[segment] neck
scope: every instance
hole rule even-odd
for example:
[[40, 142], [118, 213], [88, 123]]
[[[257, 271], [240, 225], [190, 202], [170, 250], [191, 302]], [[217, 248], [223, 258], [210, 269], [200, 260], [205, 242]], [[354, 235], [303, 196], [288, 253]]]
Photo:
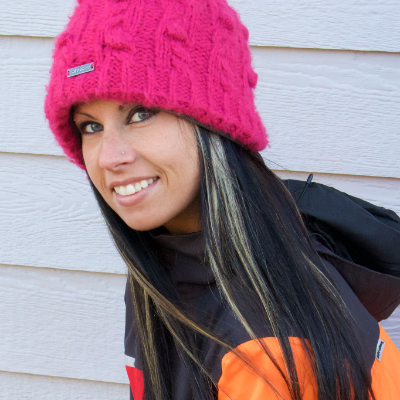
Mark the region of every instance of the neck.
[[200, 207], [198, 199], [197, 199], [178, 215], [163, 225], [168, 231], [170, 233], [174, 235], [195, 233], [196, 232], [201, 232], [202, 228], [200, 217]]
[[199, 232], [201, 231], [201, 224], [199, 223], [192, 224], [188, 223], [188, 224], [183, 225], [165, 224], [164, 226], [170, 234], [175, 235], [187, 234]]

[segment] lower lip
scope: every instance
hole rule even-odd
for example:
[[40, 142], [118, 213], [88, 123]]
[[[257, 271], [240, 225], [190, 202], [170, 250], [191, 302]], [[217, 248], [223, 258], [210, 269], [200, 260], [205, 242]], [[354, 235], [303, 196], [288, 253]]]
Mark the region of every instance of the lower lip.
[[149, 194], [151, 192], [152, 192], [158, 183], [160, 179], [158, 178], [157, 180], [150, 184], [147, 188], [143, 188], [138, 192], [131, 195], [125, 196], [123, 196], [114, 191], [114, 195], [118, 204], [123, 207], [128, 207], [133, 206], [139, 203], [145, 199]]

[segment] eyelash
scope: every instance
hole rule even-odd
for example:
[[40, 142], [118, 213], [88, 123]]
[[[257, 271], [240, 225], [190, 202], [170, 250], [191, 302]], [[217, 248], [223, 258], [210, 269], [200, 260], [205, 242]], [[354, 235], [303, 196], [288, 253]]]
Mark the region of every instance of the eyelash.
[[[133, 109], [129, 114], [127, 120], [129, 121], [128, 124], [135, 124], [149, 120], [160, 111], [142, 106], [138, 107]], [[82, 135], [91, 135], [98, 132], [87, 132], [86, 133], [85, 128], [90, 125], [101, 125], [96, 122], [92, 121], [85, 121], [80, 124], [79, 125], [79, 129]], [[142, 121], [138, 121], [130, 122], [135, 114], [141, 111], [142, 110], [143, 110], [151, 115], [150, 116]]]

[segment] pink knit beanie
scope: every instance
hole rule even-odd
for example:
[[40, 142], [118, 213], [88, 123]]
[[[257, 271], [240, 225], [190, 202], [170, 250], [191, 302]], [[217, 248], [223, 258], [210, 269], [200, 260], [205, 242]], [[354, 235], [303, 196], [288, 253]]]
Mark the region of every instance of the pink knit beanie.
[[45, 113], [55, 137], [71, 161], [84, 169], [80, 146], [69, 124], [70, 109], [74, 103], [90, 101], [94, 99], [114, 100], [121, 103], [138, 102], [147, 107], [157, 107], [190, 117], [214, 131], [225, 134], [253, 150], [258, 151], [266, 147], [268, 142], [265, 128], [255, 107], [253, 90], [256, 86], [258, 75], [252, 70], [251, 55], [248, 44], [249, 32], [241, 22], [236, 11], [229, 6], [225, 0], [80, 0], [65, 30], [57, 38], [53, 55], [53, 63], [45, 104]]

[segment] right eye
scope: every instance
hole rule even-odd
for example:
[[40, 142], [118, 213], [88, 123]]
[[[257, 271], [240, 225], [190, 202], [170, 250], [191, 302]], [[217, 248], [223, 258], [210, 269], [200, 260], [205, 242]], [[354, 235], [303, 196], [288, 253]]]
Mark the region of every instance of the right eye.
[[99, 132], [103, 129], [103, 126], [101, 124], [95, 123], [87, 123], [82, 126], [82, 132], [85, 134], [89, 134]]

